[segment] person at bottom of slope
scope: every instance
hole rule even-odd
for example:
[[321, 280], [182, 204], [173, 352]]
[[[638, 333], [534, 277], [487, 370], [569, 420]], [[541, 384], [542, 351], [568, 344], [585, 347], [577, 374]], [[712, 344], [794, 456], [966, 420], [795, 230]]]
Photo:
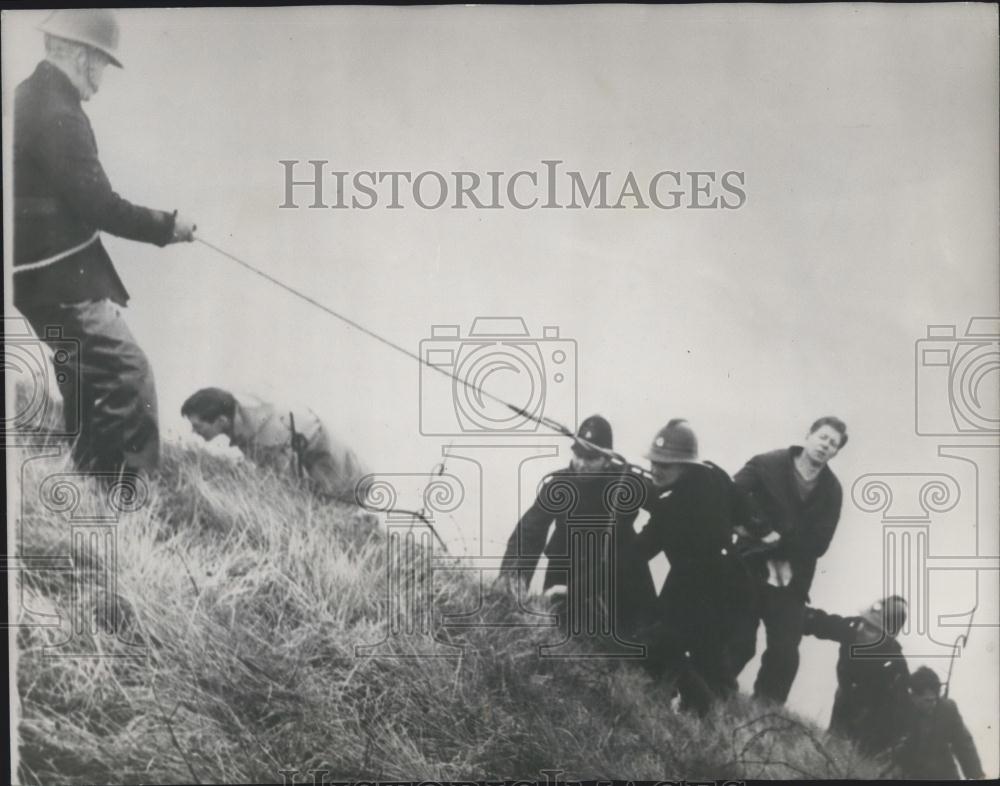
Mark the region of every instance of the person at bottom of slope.
[[[601, 452], [588, 447], [585, 443], [609, 450], [614, 446], [611, 424], [599, 415], [592, 415], [580, 423], [570, 465], [543, 478], [535, 502], [521, 517], [509, 538], [501, 567], [500, 578], [514, 588], [529, 585], [542, 553], [549, 559], [542, 589], [552, 597], [565, 602], [583, 619], [590, 619], [596, 628], [598, 621], [617, 634], [626, 636], [642, 623], [641, 615], [649, 609], [655, 596], [655, 587], [646, 563], [627, 565], [622, 560], [635, 534], [631, 526], [623, 527], [615, 505], [616, 491], [627, 492], [631, 483], [637, 496], [642, 493], [642, 479], [613, 466]], [[575, 524], [591, 532], [603, 527], [614, 529], [615, 558], [609, 559], [609, 550], [601, 546], [594, 560], [586, 560], [585, 576], [572, 576], [570, 556], [571, 529]], [[610, 616], [606, 592], [613, 587], [614, 615]], [[597, 579], [610, 576], [610, 582], [602, 583]]]
[[249, 395], [242, 394], [238, 397], [232, 393], [218, 388], [204, 388], [191, 395], [182, 405], [181, 414], [188, 419], [194, 432], [208, 442], [222, 434], [252, 462], [280, 473], [287, 473], [306, 478], [312, 489], [320, 496], [362, 506], [366, 496], [368, 483], [363, 481], [369, 473], [350, 448], [337, 442], [313, 411], [293, 412]]
[[733, 551], [732, 528], [746, 515], [745, 501], [726, 472], [714, 464], [699, 461], [696, 435], [686, 421], [674, 418], [656, 436], [648, 454], [653, 478], [645, 507], [651, 516], [633, 545], [637, 560], [648, 561], [663, 551], [671, 566], [656, 603], [654, 622], [641, 637], [648, 646], [647, 667], [655, 676], [675, 679], [683, 708], [705, 713], [713, 701], [737, 691], [738, 664], [731, 643], [731, 632], [740, 618], [753, 614], [750, 577]]
[[844, 617], [811, 608], [806, 609], [803, 633], [817, 638], [839, 642], [840, 648], [836, 669], [838, 684], [835, 696], [829, 730], [854, 741], [863, 753], [873, 756], [893, 751], [903, 737], [910, 708], [908, 689], [909, 670], [900, 645], [896, 638], [906, 619], [908, 605], [900, 596], [892, 596], [882, 601], [878, 601], [858, 616]]
[[956, 759], [961, 768], [962, 776], [967, 779], [983, 779], [985, 775], [975, 744], [953, 700], [941, 696], [941, 683], [937, 674], [929, 667], [920, 667], [910, 677], [909, 688], [914, 709], [907, 738], [901, 746], [898, 761], [902, 777], [910, 779], [960, 780]]

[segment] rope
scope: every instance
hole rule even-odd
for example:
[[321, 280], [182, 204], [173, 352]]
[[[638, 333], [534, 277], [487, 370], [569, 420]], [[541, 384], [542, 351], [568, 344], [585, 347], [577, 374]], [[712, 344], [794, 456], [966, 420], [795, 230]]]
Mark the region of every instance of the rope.
[[71, 248], [51, 256], [38, 261], [15, 266], [13, 270], [14, 274], [22, 273], [52, 265], [78, 252], [98, 240], [100, 235], [100, 231], [95, 231], [90, 238]]
[[492, 400], [529, 417], [531, 416], [498, 397], [456, 376], [440, 367], [429, 364], [417, 354], [367, 328], [356, 321], [327, 306], [311, 297], [254, 266], [233, 254], [196, 235], [195, 240], [282, 289], [309, 303], [323, 312], [340, 320], [370, 337], [453, 380], [457, 381], [474, 391], [478, 391]]
[[649, 475], [648, 471], [632, 463], [616, 452], [590, 442], [578, 436], [565, 426], [550, 418], [530, 413], [438, 366], [432, 365], [417, 354], [394, 342], [276, 278], [228, 251], [198, 236], [193, 239], [249, 271], [315, 307], [327, 314], [336, 318], [377, 341], [479, 394], [506, 407], [515, 413], [546, 427], [572, 440], [586, 449], [599, 453], [615, 463], [627, 468], [632, 468], [645, 476]]
[[968, 638], [971, 633], [971, 629], [974, 616], [978, 608], [978, 601], [970, 613], [967, 625], [966, 630], [963, 634], [959, 634], [952, 645], [952, 651], [949, 660], [949, 666], [946, 680], [943, 687], [943, 697], [948, 698], [953, 670], [956, 658], [959, 652], [967, 646]]
[[[432, 365], [419, 355], [368, 328], [260, 269], [234, 254], [198, 236], [194, 236], [196, 241], [278, 287], [390, 348], [483, 396], [506, 407], [515, 413], [572, 440], [585, 449], [600, 454], [622, 469], [634, 472], [648, 481], [653, 477], [648, 470], [631, 462], [618, 452], [595, 444], [577, 435], [564, 425], [551, 418], [531, 413], [438, 366]], [[426, 510], [417, 511], [393, 509], [393, 512], [399, 512], [421, 520], [430, 527], [437, 540], [444, 546], [444, 542], [426, 516]], [[754, 554], [770, 550], [772, 544], [754, 544], [738, 552], [741, 560]], [[956, 654], [953, 650], [952, 663]]]

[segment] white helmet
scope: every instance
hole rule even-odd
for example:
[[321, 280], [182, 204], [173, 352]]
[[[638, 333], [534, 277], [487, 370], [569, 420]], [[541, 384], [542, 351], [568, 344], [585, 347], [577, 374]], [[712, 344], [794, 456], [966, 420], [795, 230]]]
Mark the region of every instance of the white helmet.
[[113, 12], [108, 9], [62, 9], [54, 12], [37, 28], [47, 34], [84, 45], [102, 52], [116, 67], [123, 68], [117, 57], [119, 38], [119, 25]]

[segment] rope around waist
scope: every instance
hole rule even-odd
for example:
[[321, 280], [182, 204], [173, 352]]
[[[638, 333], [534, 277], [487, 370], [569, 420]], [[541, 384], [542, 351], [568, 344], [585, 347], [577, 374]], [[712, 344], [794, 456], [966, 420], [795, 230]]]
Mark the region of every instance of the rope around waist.
[[100, 230], [95, 230], [93, 234], [85, 241], [69, 249], [38, 261], [15, 266], [13, 272], [15, 274], [38, 269], [49, 266], [66, 258], [82, 250], [99, 239], [100, 234]]

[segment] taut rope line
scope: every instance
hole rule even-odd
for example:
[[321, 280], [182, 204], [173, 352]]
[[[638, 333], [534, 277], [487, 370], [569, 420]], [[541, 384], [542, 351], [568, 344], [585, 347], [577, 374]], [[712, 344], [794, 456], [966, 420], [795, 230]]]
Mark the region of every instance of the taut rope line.
[[546, 427], [570, 439], [591, 451], [598, 452], [618, 464], [637, 470], [644, 475], [648, 474], [646, 470], [630, 462], [619, 453], [594, 444], [574, 434], [572, 430], [550, 418], [530, 413], [440, 367], [429, 363], [417, 354], [375, 332], [249, 263], [232, 253], [210, 242], [199, 236], [195, 235], [193, 239], [251, 272], [383, 344], [452, 380], [506, 407], [515, 413]]

